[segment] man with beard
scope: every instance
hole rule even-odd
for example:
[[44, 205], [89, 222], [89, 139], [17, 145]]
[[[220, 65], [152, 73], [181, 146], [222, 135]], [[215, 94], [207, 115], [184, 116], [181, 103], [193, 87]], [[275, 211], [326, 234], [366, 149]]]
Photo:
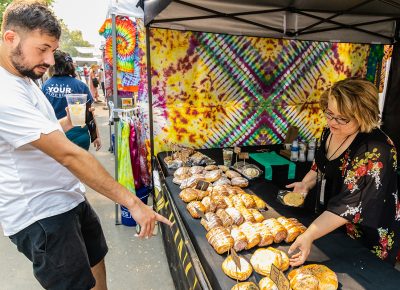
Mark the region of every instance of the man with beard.
[[4, 13], [2, 28], [2, 42], [0, 47], [0, 220], [4, 233], [33, 264], [34, 275], [45, 289], [107, 289], [104, 258], [108, 250], [98, 217], [85, 198], [83, 186], [79, 179], [98, 192], [129, 209], [133, 217], [142, 227], [140, 237], [151, 237], [156, 220], [170, 224], [168, 220], [153, 211], [111, 177], [93, 156], [69, 141], [65, 136], [64, 132], [73, 127], [68, 116], [58, 121], [50, 104], [39, 88], [34, 84], [33, 80], [40, 78], [54, 62], [53, 52], [58, 48], [61, 29], [55, 17], [47, 7], [39, 3], [18, 1], [9, 5]]

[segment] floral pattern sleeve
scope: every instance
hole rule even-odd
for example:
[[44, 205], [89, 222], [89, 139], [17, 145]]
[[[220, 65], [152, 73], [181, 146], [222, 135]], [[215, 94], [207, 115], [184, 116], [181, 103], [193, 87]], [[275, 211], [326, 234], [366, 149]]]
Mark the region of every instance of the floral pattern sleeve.
[[[342, 165], [340, 169], [342, 174], [343, 182], [341, 192], [330, 200], [327, 209], [332, 212], [346, 219], [352, 223], [370, 227], [377, 228], [381, 220], [382, 211], [385, 209], [386, 196], [390, 181], [390, 178], [395, 172], [393, 156], [388, 145], [384, 143], [374, 142], [373, 144], [369, 143], [361, 144], [357, 150], [353, 153], [347, 151], [341, 161]], [[357, 231], [355, 235], [357, 238]]]

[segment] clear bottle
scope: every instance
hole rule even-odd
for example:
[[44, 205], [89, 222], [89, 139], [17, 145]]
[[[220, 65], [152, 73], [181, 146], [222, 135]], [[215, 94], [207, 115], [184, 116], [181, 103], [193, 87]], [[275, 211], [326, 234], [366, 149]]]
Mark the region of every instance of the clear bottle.
[[312, 162], [314, 159], [316, 147], [316, 140], [314, 137], [310, 143], [309, 142], [308, 148], [309, 146], [307, 157], [307, 161]]
[[299, 157], [299, 145], [297, 140], [294, 140], [291, 147], [291, 153], [290, 160], [296, 162], [298, 161]]

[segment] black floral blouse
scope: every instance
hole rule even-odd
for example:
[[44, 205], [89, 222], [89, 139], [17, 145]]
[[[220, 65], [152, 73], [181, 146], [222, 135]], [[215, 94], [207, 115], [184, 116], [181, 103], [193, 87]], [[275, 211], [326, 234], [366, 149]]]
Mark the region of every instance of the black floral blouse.
[[313, 170], [318, 169], [326, 180], [324, 199], [325, 199], [325, 209], [348, 220], [346, 230], [349, 236], [355, 239], [359, 239], [364, 244], [376, 255], [383, 260], [394, 263], [400, 244], [400, 212], [399, 195], [397, 189], [397, 156], [393, 142], [380, 129], [376, 129], [369, 133], [359, 133], [346, 151], [336, 159], [328, 161], [326, 157], [326, 142], [330, 133], [328, 129], [323, 132], [320, 145], [317, 151]]

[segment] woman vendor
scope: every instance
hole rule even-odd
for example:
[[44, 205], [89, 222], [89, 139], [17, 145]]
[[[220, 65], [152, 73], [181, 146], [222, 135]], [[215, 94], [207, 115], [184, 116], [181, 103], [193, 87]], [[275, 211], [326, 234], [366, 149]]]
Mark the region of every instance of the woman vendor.
[[320, 204], [325, 211], [311, 224], [305, 233], [298, 237], [289, 250], [289, 254], [294, 253], [290, 260], [292, 266], [297, 266], [303, 264], [309, 255], [313, 241], [344, 225], [348, 233], [353, 239], [358, 239], [376, 255], [381, 259], [394, 264], [399, 245], [400, 213], [396, 171], [397, 166], [396, 151], [392, 141], [379, 128], [380, 123], [378, 101], [378, 91], [373, 84], [365, 80], [351, 78], [335, 83], [332, 88], [323, 93], [320, 100], [320, 105], [325, 115], [328, 127], [323, 131], [315, 159], [311, 169], [301, 182], [297, 182], [286, 186], [305, 195], [318, 183], [317, 190]]

